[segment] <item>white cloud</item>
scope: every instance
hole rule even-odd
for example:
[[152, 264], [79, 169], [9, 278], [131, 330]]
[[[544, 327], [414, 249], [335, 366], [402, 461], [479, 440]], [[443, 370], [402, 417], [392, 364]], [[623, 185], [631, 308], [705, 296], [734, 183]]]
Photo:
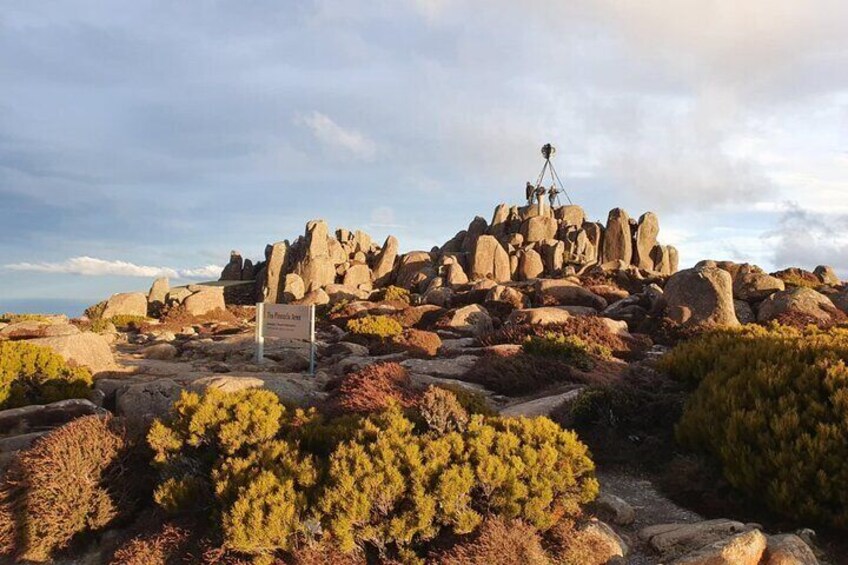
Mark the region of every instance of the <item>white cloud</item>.
[[12, 271], [24, 271], [54, 274], [72, 274], [86, 276], [117, 276], [150, 278], [159, 277], [198, 279], [218, 278], [222, 269], [220, 266], [208, 265], [204, 267], [189, 269], [175, 269], [166, 267], [146, 266], [118, 260], [113, 261], [84, 256], [70, 258], [60, 262], [40, 262], [36, 263], [24, 262], [4, 265], [4, 269]]
[[297, 121], [307, 126], [315, 137], [319, 141], [329, 148], [340, 149], [352, 157], [367, 161], [375, 158], [377, 151], [376, 143], [358, 131], [343, 127], [326, 115], [319, 112], [314, 111], [307, 115], [298, 117]]

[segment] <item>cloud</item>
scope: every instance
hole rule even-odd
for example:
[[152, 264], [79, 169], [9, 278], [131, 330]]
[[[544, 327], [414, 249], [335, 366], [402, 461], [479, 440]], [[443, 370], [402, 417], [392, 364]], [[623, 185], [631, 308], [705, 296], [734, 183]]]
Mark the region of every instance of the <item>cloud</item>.
[[307, 115], [298, 117], [297, 121], [307, 126], [317, 140], [329, 148], [342, 150], [350, 156], [359, 159], [368, 161], [373, 160], [377, 152], [377, 147], [375, 143], [358, 131], [343, 127], [321, 112], [314, 111]]
[[799, 266], [811, 270], [818, 265], [831, 265], [843, 276], [848, 276], [848, 214], [830, 214], [811, 211], [802, 207], [796, 203], [787, 203], [787, 209], [780, 217], [777, 228], [764, 233], [763, 238], [773, 250], [774, 264], [780, 267]]
[[151, 278], [158, 277], [167, 277], [177, 279], [204, 279], [217, 278], [222, 270], [221, 266], [209, 265], [201, 268], [181, 269], [140, 265], [120, 260], [113, 261], [84, 256], [67, 259], [61, 262], [40, 262], [36, 263], [24, 262], [4, 265], [4, 269], [12, 271], [23, 271], [53, 274], [70, 274], [86, 276], [114, 276]]

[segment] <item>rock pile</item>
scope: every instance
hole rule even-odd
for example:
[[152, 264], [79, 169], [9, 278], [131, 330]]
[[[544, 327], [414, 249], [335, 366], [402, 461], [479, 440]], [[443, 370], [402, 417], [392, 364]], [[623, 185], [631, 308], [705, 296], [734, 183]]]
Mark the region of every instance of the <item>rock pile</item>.
[[395, 285], [423, 294], [433, 294], [433, 304], [442, 301], [456, 287], [484, 280], [502, 283], [584, 274], [594, 268], [607, 272], [629, 270], [642, 272], [640, 278], [670, 275], [677, 271], [678, 255], [674, 247], [658, 243], [659, 221], [655, 213], [647, 212], [637, 220], [631, 219], [624, 210], [617, 208], [610, 211], [606, 225], [588, 221], [582, 207], [572, 205], [553, 208], [538, 205], [519, 207], [502, 204], [496, 207], [491, 223], [479, 216], [443, 245], [428, 251], [412, 251], [400, 256], [398, 240], [390, 235], [380, 247], [365, 232], [340, 229], [331, 236], [326, 221], [314, 220], [307, 224], [305, 234], [292, 243], [286, 240], [266, 246], [265, 259], [254, 265], [234, 251], [221, 275], [221, 281], [255, 280], [255, 298], [260, 301], [279, 303], [302, 301], [314, 303], [333, 301], [338, 297], [365, 299], [372, 289]]

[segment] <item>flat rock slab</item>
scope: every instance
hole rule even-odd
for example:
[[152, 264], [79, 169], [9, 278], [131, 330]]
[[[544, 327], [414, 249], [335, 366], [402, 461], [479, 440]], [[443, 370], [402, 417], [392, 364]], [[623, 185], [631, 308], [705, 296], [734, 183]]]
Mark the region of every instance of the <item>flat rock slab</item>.
[[115, 369], [115, 360], [110, 347], [104, 336], [89, 332], [72, 335], [40, 338], [29, 340], [28, 343], [47, 347], [68, 360], [87, 367], [94, 373]]
[[548, 416], [558, 407], [565, 402], [576, 400], [585, 387], [581, 387], [554, 395], [535, 399], [511, 405], [500, 410], [501, 416], [514, 417], [522, 416], [529, 417]]
[[105, 413], [104, 409], [85, 399], [68, 399], [44, 405], [32, 405], [0, 411], [0, 433], [7, 433], [13, 429], [30, 429], [57, 426], [79, 417], [90, 414]]
[[457, 378], [462, 376], [471, 369], [478, 360], [478, 356], [468, 355], [462, 355], [454, 358], [442, 359], [408, 359], [400, 363], [412, 373], [428, 375], [433, 377], [442, 378]]
[[430, 375], [415, 373], [410, 373], [410, 379], [414, 385], [430, 385], [455, 387], [467, 390], [471, 392], [482, 394], [487, 396], [491, 396], [494, 394], [481, 385], [456, 379], [434, 377]]

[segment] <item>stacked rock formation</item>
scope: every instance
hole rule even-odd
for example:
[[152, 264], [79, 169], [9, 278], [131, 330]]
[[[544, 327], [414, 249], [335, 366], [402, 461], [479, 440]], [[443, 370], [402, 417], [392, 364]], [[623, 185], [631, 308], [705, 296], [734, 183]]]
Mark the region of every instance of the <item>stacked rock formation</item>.
[[498, 283], [560, 277], [583, 273], [593, 268], [611, 271], [636, 269], [649, 276], [664, 276], [677, 272], [677, 249], [658, 243], [659, 222], [655, 213], [647, 212], [636, 221], [618, 207], [610, 212], [606, 224], [588, 221], [582, 207], [571, 205], [552, 208], [538, 205], [520, 207], [501, 204], [495, 209], [491, 223], [479, 216], [442, 246], [428, 251], [412, 251], [399, 256], [397, 239], [390, 235], [380, 247], [365, 232], [340, 229], [331, 236], [326, 221], [314, 220], [307, 224], [305, 234], [292, 243], [282, 241], [266, 246], [265, 260], [254, 265], [234, 251], [221, 276], [221, 281], [254, 280], [257, 300], [274, 303], [301, 301], [325, 302], [333, 296], [363, 297], [376, 288], [395, 285], [420, 293], [443, 287], [450, 288], [486, 279]]

